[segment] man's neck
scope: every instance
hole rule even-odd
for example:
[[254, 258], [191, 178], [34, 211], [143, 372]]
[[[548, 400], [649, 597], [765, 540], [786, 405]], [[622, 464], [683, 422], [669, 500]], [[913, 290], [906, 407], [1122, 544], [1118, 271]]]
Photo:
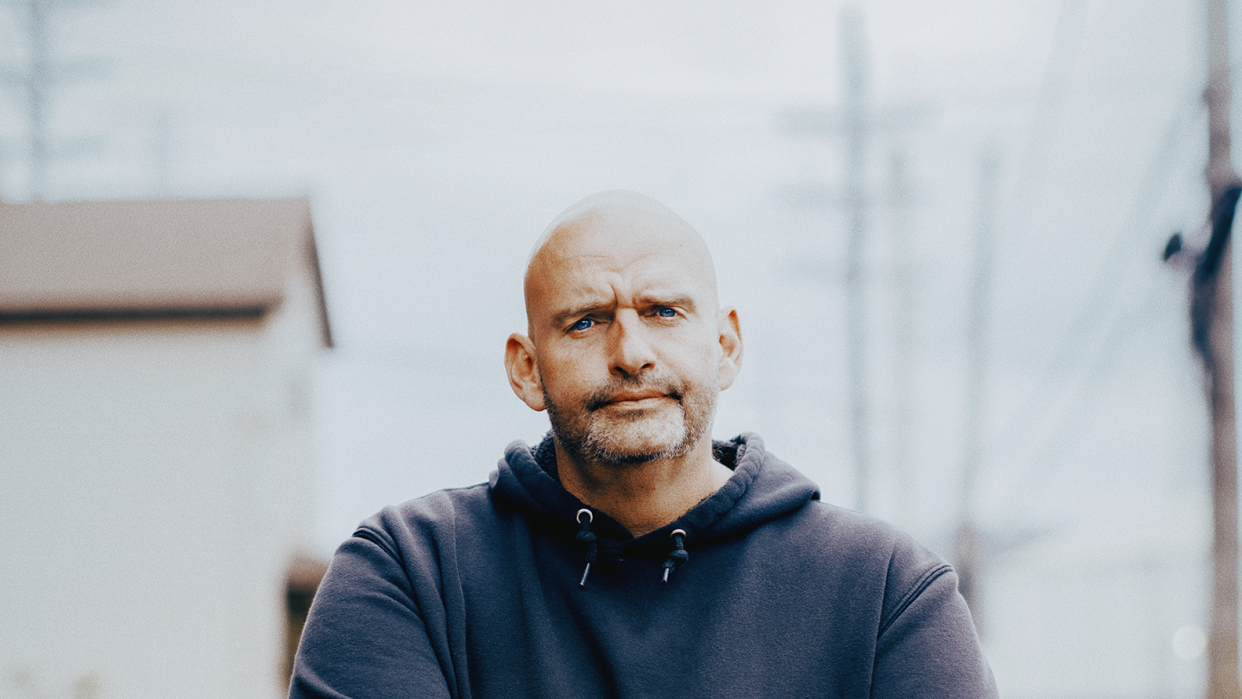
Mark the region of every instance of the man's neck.
[[710, 439], [704, 439], [693, 451], [679, 459], [658, 460], [640, 464], [608, 465], [580, 462], [572, 457], [556, 442], [557, 472], [562, 485], [582, 502], [607, 514], [624, 526], [636, 538], [672, 522], [721, 487], [732, 476], [732, 471], [712, 458]]

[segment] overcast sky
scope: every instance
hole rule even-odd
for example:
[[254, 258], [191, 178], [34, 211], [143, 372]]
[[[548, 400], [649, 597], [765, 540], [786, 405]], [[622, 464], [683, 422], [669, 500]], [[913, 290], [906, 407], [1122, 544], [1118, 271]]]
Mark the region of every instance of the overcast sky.
[[[832, 126], [845, 97], [839, 2], [539, 2], [261, 0], [202, 2], [115, 0], [65, 4], [51, 11], [49, 40], [65, 71], [50, 101], [54, 134], [64, 153], [51, 167], [51, 199], [310, 195], [338, 347], [326, 359], [319, 387], [324, 485], [318, 545], [326, 552], [378, 507], [437, 488], [483, 481], [510, 439], [537, 440], [547, 423], [512, 396], [500, 366], [504, 339], [524, 325], [519, 279], [529, 247], [548, 222], [572, 201], [600, 189], [635, 189], [667, 203], [701, 231], [715, 253], [723, 301], [739, 307], [748, 355], [738, 383], [723, 396], [716, 436], [757, 430], [772, 450], [818, 481], [828, 501], [856, 505], [847, 395], [845, 296], [844, 140]], [[969, 363], [966, 333], [980, 198], [980, 159], [990, 151], [998, 158], [982, 472], [975, 508], [991, 531], [1071, 530], [1078, 524], [1138, 517], [1143, 508], [1202, 501], [1206, 470], [1205, 411], [1186, 337], [1184, 275], [1159, 263], [1159, 253], [1172, 230], [1194, 231], [1205, 217], [1202, 6], [1192, 0], [875, 0], [863, 3], [867, 98], [873, 116], [865, 177], [872, 197], [867, 235], [868, 357], [874, 509], [942, 549], [958, 513]], [[14, 87], [0, 99], [0, 196], [19, 202], [28, 196], [23, 94]], [[20, 5], [0, 9], [0, 63], [20, 70], [26, 55]], [[905, 322], [913, 339], [909, 386], [902, 390], [897, 339]], [[907, 163], [909, 197], [893, 200], [893, 159]], [[809, 117], [824, 129], [794, 128]]]
[[[307, 194], [312, 197], [338, 344], [322, 377], [327, 539], [343, 537], [352, 522], [397, 494], [483, 478], [509, 438], [535, 439], [546, 424], [510, 396], [498, 361], [505, 336], [522, 325], [518, 278], [530, 244], [554, 214], [581, 196], [605, 188], [633, 188], [665, 201], [701, 230], [716, 252], [725, 301], [740, 307], [749, 350], [743, 378], [724, 400], [717, 435], [757, 429], [775, 449], [819, 480], [829, 499], [851, 504], [853, 492], [845, 384], [843, 265], [845, 237], [843, 138], [832, 126], [845, 96], [839, 3], [668, 3], [252, 2], [184, 3], [120, 1], [55, 7], [48, 38], [65, 77], [51, 94], [52, 129], [63, 154], [52, 166], [50, 198]], [[990, 323], [986, 487], [1005, 488], [1053, 443], [1059, 445], [1037, 470], [1090, 479], [1132, 459], [1108, 454], [1134, 447], [1156, 473], [1203, 436], [1181, 318], [1183, 278], [1157, 264], [1164, 237], [1203, 218], [1200, 7], [1194, 2], [892, 2], [863, 3], [867, 97], [874, 114], [865, 175], [874, 201], [868, 233], [869, 355], [877, 509], [892, 516], [898, 495], [891, 462], [904, 431], [914, 471], [915, 520], [952, 519], [942, 491], [962, 460], [967, 320], [982, 153], [994, 150], [1000, 169]], [[17, 201], [27, 195], [22, 94], [12, 89], [0, 110], [5, 157], [0, 192]], [[898, 288], [913, 288], [914, 379], [904, 399], [894, 381]], [[0, 38], [7, 63], [20, 70], [24, 55], [20, 7], [9, 7]], [[900, 154], [908, 165], [910, 198], [893, 206], [891, 162]], [[914, 407], [911, 427], [897, 431], [892, 416], [903, 399]], [[1110, 439], [1101, 429], [1129, 431], [1155, 443]], [[807, 114], [825, 124], [818, 132], [791, 126]], [[1034, 485], [1061, 489], [1070, 483], [1039, 475]]]

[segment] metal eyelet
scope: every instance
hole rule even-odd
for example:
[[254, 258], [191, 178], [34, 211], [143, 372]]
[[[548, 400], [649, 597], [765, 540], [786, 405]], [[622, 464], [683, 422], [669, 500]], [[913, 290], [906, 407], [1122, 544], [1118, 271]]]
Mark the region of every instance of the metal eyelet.
[[674, 529], [670, 534], [670, 538], [680, 535], [684, 537], [687, 536], [687, 532], [682, 529]]
[[581, 518], [584, 513], [588, 516], [587, 524], [593, 523], [593, 514], [588, 508], [584, 508], [579, 510], [576, 514], [576, 521], [581, 523]]

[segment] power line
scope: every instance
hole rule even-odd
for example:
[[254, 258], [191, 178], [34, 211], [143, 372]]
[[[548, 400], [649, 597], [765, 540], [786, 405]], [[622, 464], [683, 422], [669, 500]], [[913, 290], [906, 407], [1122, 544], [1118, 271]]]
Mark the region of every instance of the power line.
[[[1149, 161], [1124, 223], [1117, 231], [1107, 254], [1088, 291], [1085, 302], [1080, 305], [1034, 387], [1016, 412], [990, 442], [991, 452], [1007, 445], [1009, 453], [1042, 453], [1048, 450], [1047, 443], [1034, 449], [1023, 447], [1030, 442], [1029, 433], [1041, 415], [1046, 414], [1055, 392], [1047, 389], [1065, 372], [1064, 367], [1075, 364], [1073, 357], [1082, 357], [1074, 384], [1071, 400], [1075, 397], [1113, 340], [1106, 330], [1102, 336], [1097, 329], [1105, 326], [1098, 321], [1105, 306], [1117, 306], [1121, 287], [1117, 282], [1156, 247], [1156, 242], [1135, 244], [1133, 232], [1143, 229], [1169, 180], [1167, 174], [1185, 140], [1185, 122], [1197, 100], [1182, 104], [1170, 119], [1160, 146]], [[1097, 338], [1104, 337], [1103, 345], [1097, 340], [1095, 353], [1081, 351], [1092, 344], [1083, 340], [1093, 335]], [[1014, 461], [1011, 457], [992, 460], [999, 465]], [[1022, 482], [1027, 476], [1021, 471], [1015, 480]]]
[[1088, 393], [1088, 387], [1101, 385], [1112, 377], [1120, 366], [1126, 349], [1132, 347], [1131, 340], [1139, 331], [1150, 327], [1143, 319], [1151, 320], [1150, 312], [1159, 299], [1161, 289], [1154, 281], [1140, 294], [1141, 300], [1129, 313], [1117, 315], [1109, 325], [1104, 338], [1085, 366], [1072, 390], [1070, 399], [1053, 428], [1041, 442], [1025, 453], [1029, 455], [1024, 462], [1025, 466], [1012, 477], [1007, 495], [1000, 499], [1001, 506], [1008, 509], [1017, 504], [1009, 500], [1019, 493], [1029, 494], [1037, 481], [1052, 481], [1056, 470], [1066, 463], [1067, 455], [1077, 443], [1087, 426], [1086, 418], [1093, 395]]
[[[1044, 155], [1049, 151], [1058, 114], [1062, 110], [1083, 23], [1084, 13], [1083, 0], [1062, 0], [1054, 33], [1053, 47], [1044, 75], [1013, 184], [1013, 192], [1029, 196], [1042, 168]], [[983, 470], [983, 457], [988, 451], [982, 448], [982, 438], [973, 443], [969, 425], [963, 458], [965, 467], [968, 471], [964, 481], [971, 481], [970, 489]], [[986, 394], [986, 388], [981, 382], [977, 389], [970, 388], [969, 402], [982, 402]], [[971, 310], [974, 315], [988, 312], [977, 302]], [[972, 466], [971, 450], [980, 448], [976, 465]], [[996, 215], [998, 232], [1004, 230], [1002, 215]], [[1003, 214], [1006, 208], [1002, 202], [998, 213]], [[976, 406], [967, 406], [968, 411], [977, 410]], [[980, 345], [979, 352], [986, 352], [986, 348]], [[1015, 200], [1012, 193], [1006, 200]], [[972, 418], [968, 412], [967, 418], [968, 424]], [[989, 257], [995, 256], [995, 252], [989, 252]], [[970, 495], [962, 494], [963, 500]], [[984, 323], [980, 317], [978, 323]]]
[[1062, 0], [1053, 37], [1053, 44], [1025, 141], [1025, 147], [1017, 163], [1016, 175], [1008, 195], [1000, 205], [1003, 213], [1017, 197], [1027, 198], [1040, 178], [1046, 156], [1051, 150], [1056, 124], [1064, 106], [1085, 20], [1085, 0]]

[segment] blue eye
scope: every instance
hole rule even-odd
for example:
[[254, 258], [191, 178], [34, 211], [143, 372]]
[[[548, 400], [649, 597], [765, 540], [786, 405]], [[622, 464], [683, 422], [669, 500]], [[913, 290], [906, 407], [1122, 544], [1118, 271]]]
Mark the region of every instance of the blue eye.
[[672, 318], [676, 317], [677, 313], [675, 309], [668, 307], [662, 307], [658, 309], [657, 314], [661, 317], [668, 318]]
[[587, 318], [583, 318], [574, 323], [571, 329], [577, 331], [585, 330], [593, 326], [596, 323], [591, 319]]

